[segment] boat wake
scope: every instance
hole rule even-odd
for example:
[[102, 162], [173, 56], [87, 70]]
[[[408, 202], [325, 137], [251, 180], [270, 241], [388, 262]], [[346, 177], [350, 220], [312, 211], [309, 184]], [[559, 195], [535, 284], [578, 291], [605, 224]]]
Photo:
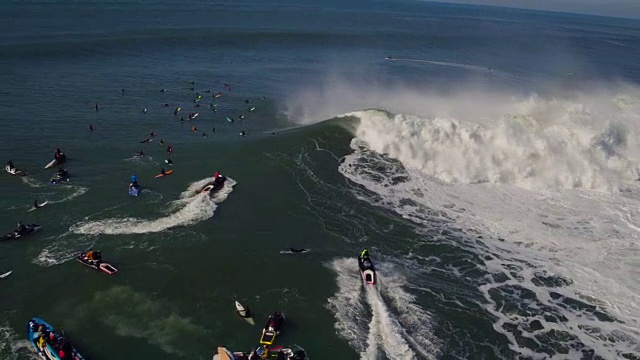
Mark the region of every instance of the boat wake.
[[175, 227], [191, 225], [205, 220], [212, 217], [218, 204], [224, 201], [232, 191], [236, 182], [229, 178], [224, 187], [217, 192], [211, 197], [207, 194], [202, 194], [196, 191], [199, 185], [203, 185], [213, 180], [213, 178], [207, 178], [191, 184], [187, 190], [182, 194], [180, 198], [170, 204], [171, 208], [174, 212], [164, 217], [150, 220], [135, 218], [115, 218], [92, 221], [81, 222], [72, 226], [69, 230], [77, 234], [97, 235], [102, 234], [114, 235], [121, 234], [137, 234], [161, 232]]
[[640, 247], [637, 240], [640, 236], [640, 188], [636, 181], [639, 161], [634, 154], [640, 153], [640, 94], [636, 91], [629, 94], [606, 96], [594, 94], [575, 99], [541, 99], [536, 96], [500, 106], [502, 114], [494, 117], [496, 108], [484, 115], [481, 106], [469, 117], [391, 115], [380, 110], [348, 114], [360, 118], [352, 145], [353, 153], [345, 158], [338, 171], [358, 186], [353, 191], [359, 199], [392, 210], [421, 228], [433, 228], [434, 220], [460, 230], [460, 237], [443, 237], [438, 241], [478, 254], [476, 277], [464, 275], [465, 282], [473, 282], [483, 298], [479, 305], [494, 319], [493, 329], [508, 340], [512, 351], [526, 357], [579, 358], [588, 353], [607, 358], [640, 357], [640, 284], [635, 280], [640, 274]]
[[[437, 355], [440, 341], [434, 336], [430, 326], [432, 322], [431, 317], [414, 302], [415, 299], [401, 287], [407, 282], [401, 275], [397, 274], [388, 279], [384, 276], [377, 287], [368, 286], [363, 287], [356, 259], [343, 258], [332, 261], [331, 267], [336, 273], [338, 290], [328, 301], [328, 308], [335, 313], [336, 322], [335, 327], [338, 335], [346, 339], [349, 343], [360, 355], [361, 359], [371, 360], [378, 359], [382, 351], [388, 359], [402, 359], [433, 358]], [[392, 270], [381, 265], [382, 274]]]

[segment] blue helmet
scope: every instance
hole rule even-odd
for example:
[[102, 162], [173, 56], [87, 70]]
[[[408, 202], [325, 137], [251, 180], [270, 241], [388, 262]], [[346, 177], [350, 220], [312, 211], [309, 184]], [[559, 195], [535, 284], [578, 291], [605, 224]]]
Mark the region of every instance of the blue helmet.
[[132, 175], [131, 178], [131, 182], [137, 182], [137, 178], [136, 175]]

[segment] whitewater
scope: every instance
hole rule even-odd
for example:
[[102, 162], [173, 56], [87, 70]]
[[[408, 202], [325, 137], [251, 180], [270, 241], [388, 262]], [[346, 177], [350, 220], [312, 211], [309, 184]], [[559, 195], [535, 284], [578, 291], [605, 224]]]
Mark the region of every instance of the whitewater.
[[[459, 241], [443, 240], [480, 255], [483, 277], [471, 279], [483, 299], [477, 304], [494, 317], [493, 329], [507, 337], [512, 351], [531, 358], [579, 358], [591, 353], [609, 359], [640, 355], [640, 262], [639, 230], [640, 190], [638, 183], [640, 160], [640, 90], [622, 86], [618, 91], [606, 91], [558, 96], [529, 95], [520, 97], [498, 92], [466, 92], [424, 98], [424, 109], [414, 102], [412, 108], [420, 108], [419, 114], [368, 110], [348, 113], [343, 116], [358, 119], [355, 125], [344, 124], [356, 135], [351, 143], [352, 153], [344, 158], [339, 167], [340, 173], [356, 185], [353, 192], [360, 200], [392, 210], [416, 225], [416, 233], [433, 226], [435, 220], [458, 231]], [[354, 327], [339, 322], [336, 329], [360, 352], [376, 357], [366, 345], [353, 338]], [[341, 295], [351, 312], [364, 312], [361, 306], [355, 306], [357, 294]], [[343, 266], [333, 263], [338, 273]], [[349, 318], [349, 314], [340, 314], [337, 318]]]

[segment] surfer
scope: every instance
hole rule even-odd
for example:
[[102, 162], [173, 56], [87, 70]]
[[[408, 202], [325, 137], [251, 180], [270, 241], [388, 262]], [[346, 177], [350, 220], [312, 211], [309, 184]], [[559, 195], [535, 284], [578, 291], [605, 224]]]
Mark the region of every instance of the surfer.
[[245, 118], [245, 116], [243, 115], [239, 115], [239, 119], [241, 120]]
[[152, 141], [152, 139], [148, 138], [139, 142], [140, 143], [148, 143]]
[[191, 128], [192, 132], [197, 132], [198, 131], [196, 127], [194, 126], [192, 126], [192, 130]]
[[203, 132], [202, 135], [202, 137], [207, 137], [207, 134]]
[[159, 91], [161, 92], [166, 92], [166, 88], [165, 90], [164, 88]]
[[34, 199], [34, 209], [37, 209], [42, 207], [42, 206], [38, 204], [37, 199]]
[[100, 108], [99, 104], [97, 102], [95, 105], [95, 109], [97, 112]]
[[12, 161], [13, 160], [9, 160], [7, 163], [6, 168], [7, 166], [7, 168], [10, 172], [14, 172], [15, 171], [15, 167]]
[[162, 138], [159, 143], [160, 143], [161, 146], [163, 146], [165, 142], [164, 141]]
[[162, 168], [160, 172], [162, 175], [166, 175], [166, 172], [164, 168]]
[[165, 159], [165, 163], [169, 165], [172, 165], [173, 163], [171, 159], [170, 158], [166, 158], [168, 159]]
[[243, 130], [242, 129], [239, 133], [239, 136], [243, 137], [246, 136], [246, 132]]
[[141, 149], [140, 151], [136, 153], [136, 156], [140, 157], [144, 157], [145, 155], [145, 154]]
[[122, 94], [126, 93], [125, 92], [125, 88], [122, 88], [121, 91]]
[[216, 132], [216, 128], [214, 126], [212, 129], [212, 132]]
[[308, 252], [308, 249], [302, 248], [299, 249], [291, 247], [289, 248], [290, 252], [295, 253], [303, 253]]
[[172, 146], [170, 145], [168, 145], [167, 150], [166, 149], [167, 153], [171, 153], [172, 151]]
[[248, 111], [253, 112], [255, 112], [256, 107], [255, 106], [250, 108], [249, 107]]
[[246, 99], [244, 102], [248, 104], [249, 103], [252, 101], [250, 99]]
[[147, 108], [143, 108], [142, 112], [145, 114], [147, 113]]
[[151, 132], [150, 135], [150, 137], [154, 137], [158, 134], [155, 132]]
[[90, 124], [89, 127], [89, 131], [94, 131], [95, 128], [94, 128], [93, 124]]

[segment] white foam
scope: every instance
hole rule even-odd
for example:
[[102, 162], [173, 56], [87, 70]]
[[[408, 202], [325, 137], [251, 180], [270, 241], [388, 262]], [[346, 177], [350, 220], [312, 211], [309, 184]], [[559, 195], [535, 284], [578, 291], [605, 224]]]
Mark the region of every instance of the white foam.
[[[333, 261], [330, 266], [336, 273], [338, 290], [329, 300], [329, 309], [334, 312], [336, 320], [335, 328], [340, 336], [346, 339], [353, 348], [358, 352], [363, 360], [377, 359], [381, 349], [389, 359], [415, 359], [418, 353], [425, 358], [434, 358], [439, 344], [431, 330], [431, 316], [422, 309], [414, 302], [415, 298], [402, 289], [404, 278], [389, 267], [381, 266], [383, 275], [378, 271], [378, 281], [384, 295], [391, 295], [391, 307], [386, 303], [377, 287], [367, 286], [363, 288], [356, 258], [341, 258]], [[389, 277], [389, 282], [381, 285], [387, 278], [386, 273], [394, 274]]]
[[178, 201], [180, 205], [176, 211], [167, 216], [151, 220], [135, 218], [115, 218], [92, 221], [86, 221], [74, 225], [69, 229], [75, 233], [92, 235], [103, 234], [135, 234], [160, 232], [174, 227], [191, 225], [207, 219], [213, 216], [218, 203], [224, 201], [231, 192], [235, 183], [232, 179], [227, 180], [224, 186], [211, 197], [207, 194], [195, 193], [191, 190], [198, 188], [197, 185], [202, 184], [206, 184], [208, 179], [204, 179], [190, 185]]
[[330, 266], [336, 273], [337, 291], [328, 301], [328, 307], [334, 314], [336, 320], [335, 327], [337, 334], [344, 338], [353, 348], [363, 356], [368, 355], [368, 358], [375, 359], [377, 350], [377, 341], [376, 337], [369, 334], [369, 338], [366, 344], [363, 340], [368, 334], [363, 328], [361, 320], [365, 318], [366, 312], [362, 299], [363, 293], [357, 261], [353, 258], [344, 258], [333, 260]]
[[32, 359], [40, 359], [36, 354], [35, 349], [28, 340], [19, 338], [12, 328], [7, 325], [2, 325], [0, 328], [0, 358], [7, 360], [15, 360], [27, 358]]
[[[498, 318], [493, 328], [510, 339], [512, 350], [528, 356], [534, 353], [501, 325], [514, 324], [527, 338], [551, 330], [567, 332], [605, 358], [619, 358], [623, 352], [640, 355], [640, 283], [636, 280], [640, 274], [640, 219], [640, 189], [636, 182], [640, 144], [640, 90], [624, 88], [625, 94], [588, 94], [569, 99], [543, 99], [536, 96], [518, 100], [502, 94], [485, 94], [481, 98], [469, 99], [463, 94], [445, 101], [432, 116], [389, 115], [378, 111], [352, 113], [360, 119], [352, 146], [355, 153], [346, 157], [339, 170], [343, 175], [379, 195], [378, 199], [359, 198], [393, 209], [404, 217], [424, 226], [433, 226], [433, 214], [438, 214], [464, 228], [485, 233], [481, 247], [472, 242], [454, 244], [489, 256], [483, 266], [488, 273], [504, 275], [508, 280], [496, 280], [480, 287], [486, 299], [485, 308]], [[505, 311], [492, 293], [517, 285], [535, 294], [536, 299], [528, 307], [529, 317]], [[584, 310], [573, 308], [552, 297], [551, 292], [592, 305], [620, 321], [601, 320]], [[541, 270], [571, 280], [572, 284], [553, 288], [533, 284]], [[533, 312], [542, 306], [565, 317], [566, 321], [552, 322]], [[525, 328], [533, 320], [540, 321], [544, 329], [533, 333]]]

